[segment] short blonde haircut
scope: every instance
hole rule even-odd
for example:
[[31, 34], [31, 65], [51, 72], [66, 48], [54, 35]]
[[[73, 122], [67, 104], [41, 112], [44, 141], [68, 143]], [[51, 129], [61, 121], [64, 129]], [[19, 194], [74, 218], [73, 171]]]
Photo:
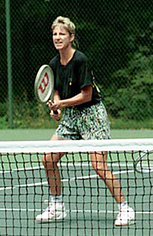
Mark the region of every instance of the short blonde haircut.
[[66, 28], [69, 33], [71, 34], [75, 34], [75, 26], [73, 22], [68, 18], [66, 17], [58, 16], [54, 21], [51, 28], [52, 28], [52, 31], [56, 26], [61, 25]]

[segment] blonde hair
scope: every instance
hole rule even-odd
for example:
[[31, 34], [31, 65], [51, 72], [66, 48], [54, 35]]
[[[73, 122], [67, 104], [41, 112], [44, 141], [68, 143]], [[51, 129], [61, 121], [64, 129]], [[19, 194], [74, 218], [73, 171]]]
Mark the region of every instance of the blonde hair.
[[[69, 18], [61, 16], [58, 16], [53, 22], [52, 26], [51, 27], [52, 31], [56, 26], [60, 26], [59, 25], [64, 27], [70, 34], [74, 34], [75, 36], [75, 29], [76, 29], [75, 25]], [[72, 46], [75, 47], [77, 46], [77, 43], [75, 39], [74, 40], [72, 43]]]
[[51, 28], [52, 28], [52, 30], [56, 27], [54, 26], [61, 25], [66, 28], [69, 32], [71, 34], [75, 34], [75, 26], [73, 22], [68, 18], [66, 17], [58, 16], [54, 21]]

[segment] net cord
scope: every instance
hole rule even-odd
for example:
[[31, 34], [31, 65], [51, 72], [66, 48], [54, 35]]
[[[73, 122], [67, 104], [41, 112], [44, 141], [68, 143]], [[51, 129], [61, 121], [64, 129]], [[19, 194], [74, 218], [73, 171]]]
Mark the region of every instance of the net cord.
[[33, 152], [37, 153], [52, 152], [69, 152], [67, 153], [76, 152], [81, 152], [108, 151], [123, 151], [134, 150], [138, 151], [143, 150], [153, 150], [153, 139], [151, 138], [149, 138], [144, 139], [121, 139], [99, 140], [70, 140], [48, 141], [1, 141], [0, 144], [0, 153], [28, 153]]

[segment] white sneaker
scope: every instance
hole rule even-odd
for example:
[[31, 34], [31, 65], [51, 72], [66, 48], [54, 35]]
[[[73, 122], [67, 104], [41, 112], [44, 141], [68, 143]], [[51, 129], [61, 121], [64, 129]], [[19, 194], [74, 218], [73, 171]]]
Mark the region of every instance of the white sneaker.
[[134, 224], [134, 219], [135, 215], [133, 209], [128, 206], [124, 206], [126, 207], [122, 207], [122, 208], [117, 216], [117, 218], [115, 222], [115, 225], [118, 226], [122, 226], [127, 225]]
[[49, 204], [49, 205], [44, 212], [36, 217], [36, 221], [43, 223], [44, 222], [52, 222], [52, 221], [64, 219], [66, 217], [66, 213], [64, 205], [64, 203], [54, 202], [56, 201], [51, 201]]

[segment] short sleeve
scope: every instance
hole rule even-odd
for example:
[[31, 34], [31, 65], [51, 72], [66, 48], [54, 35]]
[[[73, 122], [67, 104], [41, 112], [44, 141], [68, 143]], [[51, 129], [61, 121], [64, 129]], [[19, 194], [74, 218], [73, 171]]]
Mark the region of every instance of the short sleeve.
[[57, 72], [57, 67], [59, 59], [59, 56], [58, 55], [54, 57], [49, 63], [49, 65], [53, 71], [54, 77], [54, 89], [56, 90], [57, 89], [56, 86], [56, 80], [57, 74], [56, 70]]
[[90, 66], [89, 66], [87, 58], [85, 57], [86, 58], [82, 58], [84, 59], [80, 61], [79, 66], [78, 72], [79, 80], [79, 84], [81, 89], [86, 86], [91, 85], [92, 85], [92, 76]]

